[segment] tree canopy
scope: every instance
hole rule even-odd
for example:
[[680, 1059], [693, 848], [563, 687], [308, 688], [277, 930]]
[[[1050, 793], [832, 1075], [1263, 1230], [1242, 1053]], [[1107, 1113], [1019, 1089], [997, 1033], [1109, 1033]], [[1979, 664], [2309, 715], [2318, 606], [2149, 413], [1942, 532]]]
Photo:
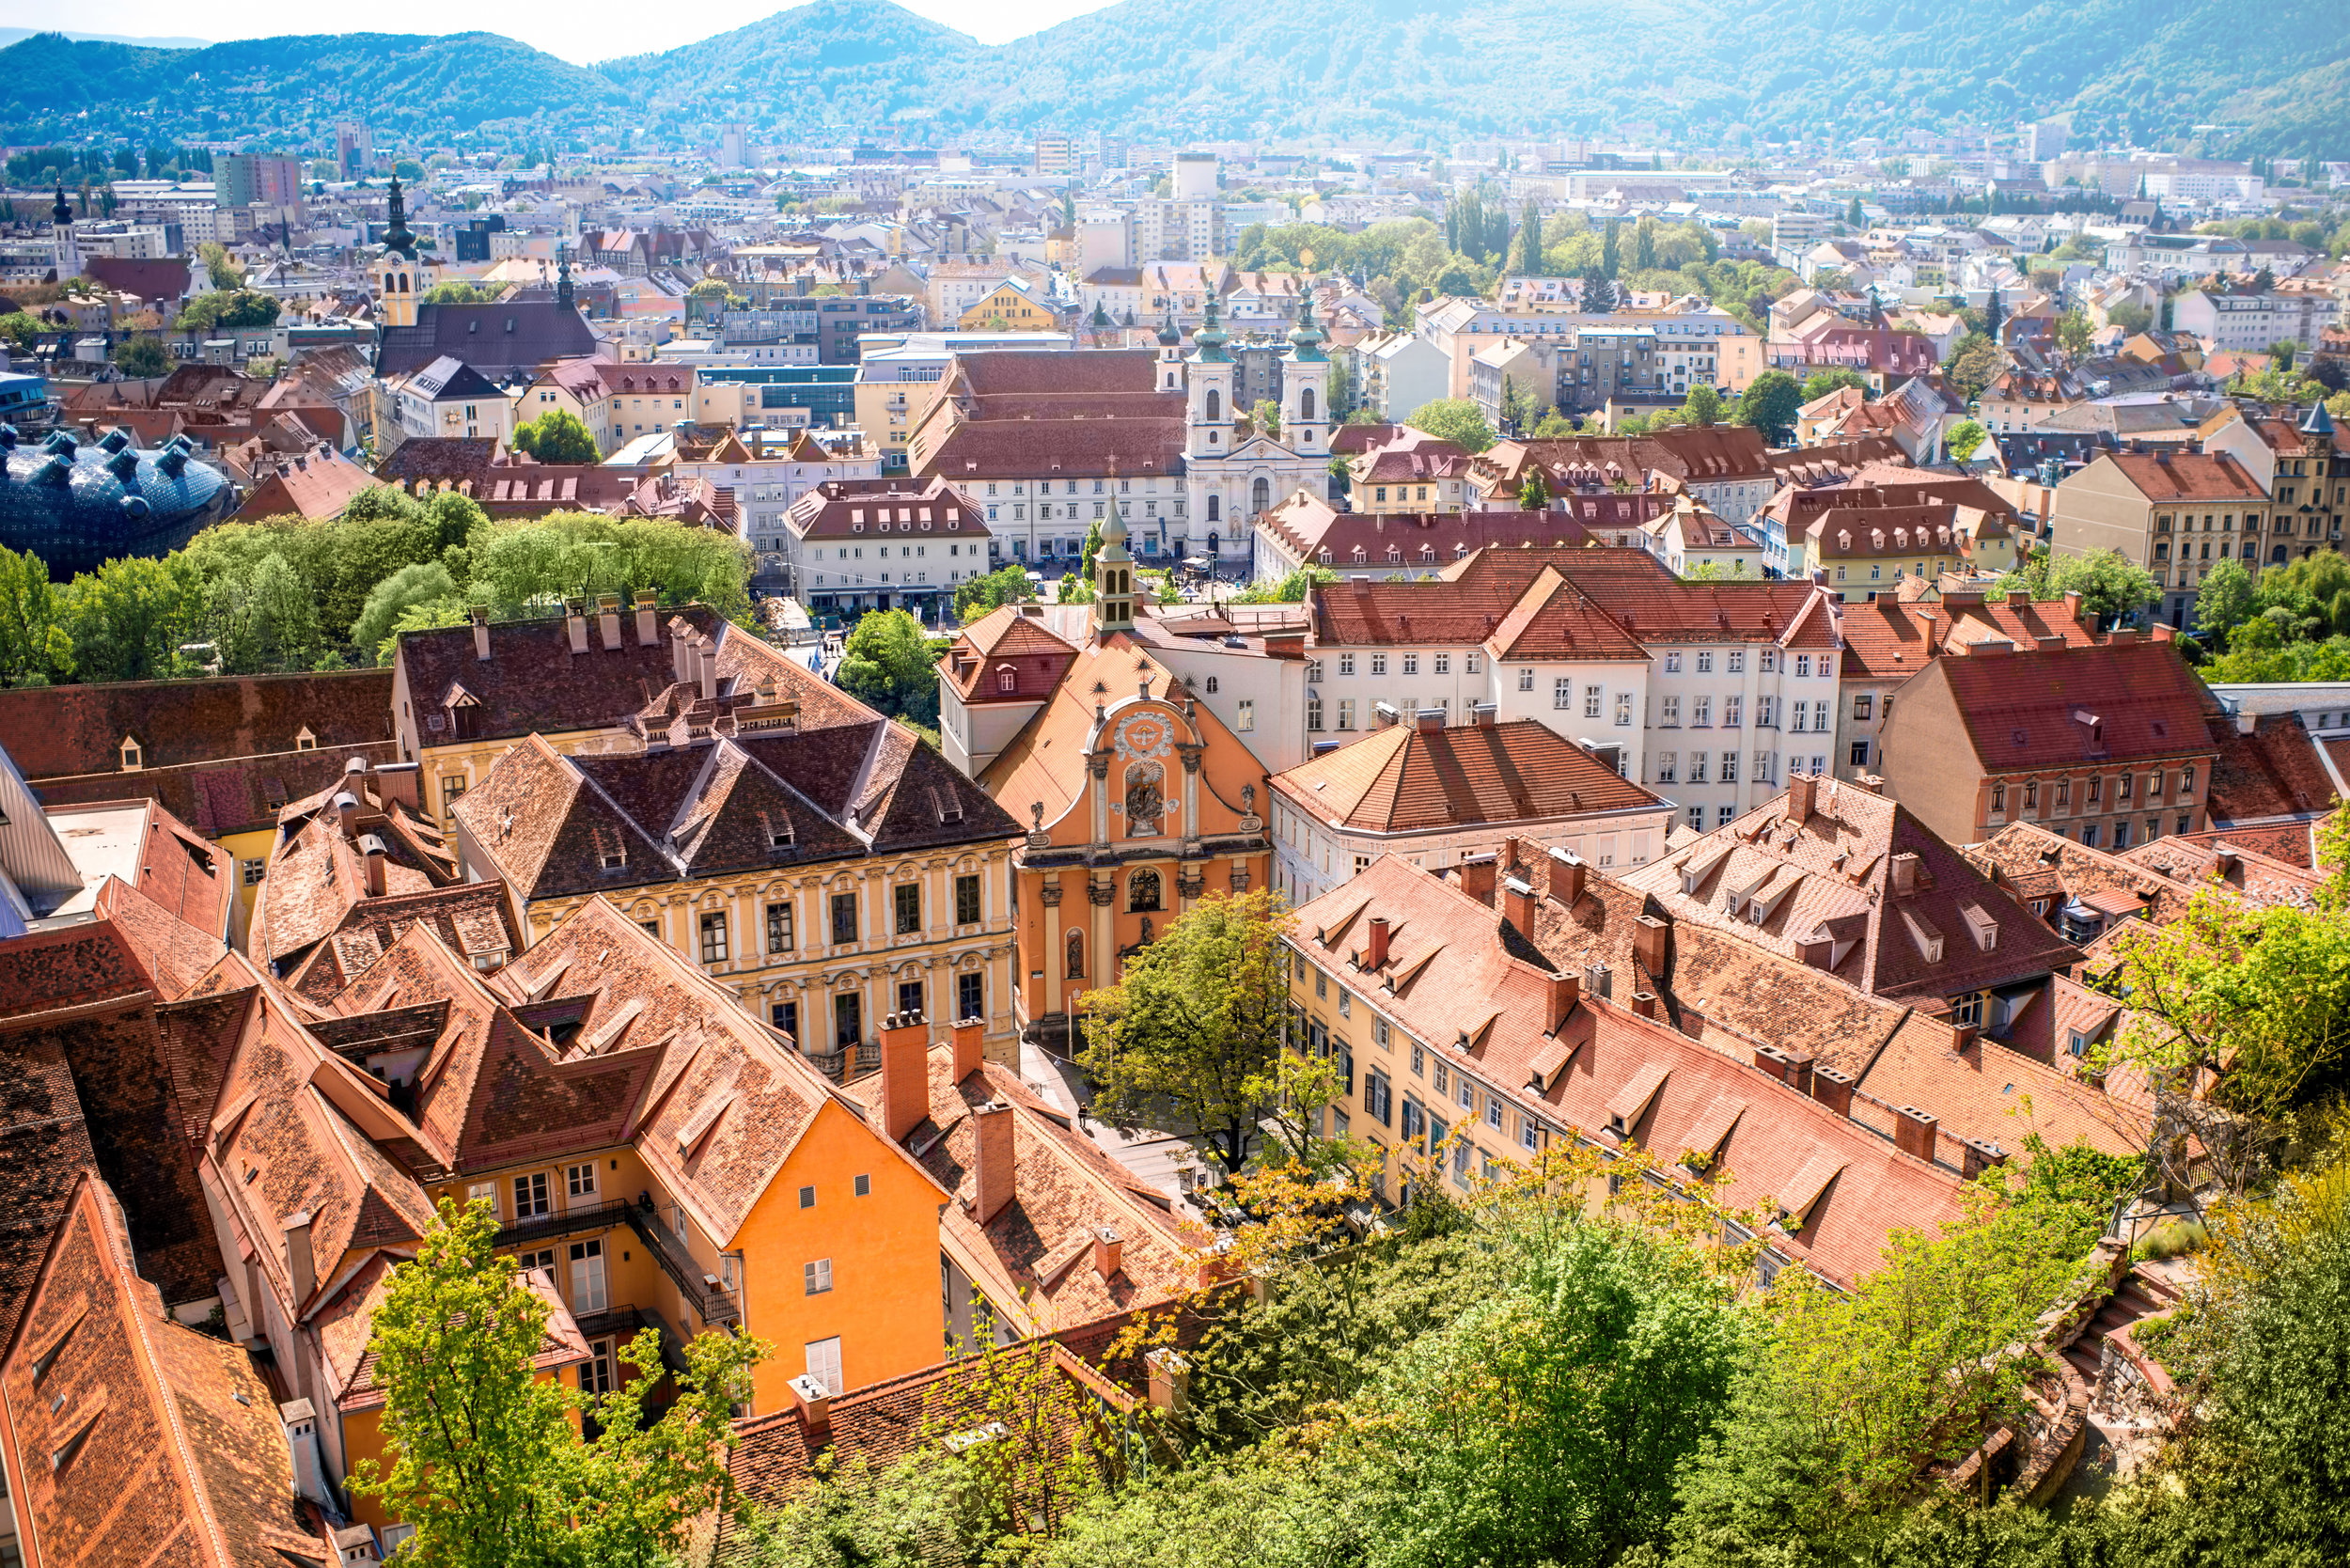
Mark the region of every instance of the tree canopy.
[[1497, 438], [1477, 404], [1466, 400], [1448, 400], [1427, 402], [1405, 416], [1402, 423], [1442, 440], [1449, 441], [1473, 454], [1488, 449]]
[[592, 433], [576, 415], [556, 407], [514, 428], [511, 446], [541, 463], [581, 464], [599, 463], [602, 455]]

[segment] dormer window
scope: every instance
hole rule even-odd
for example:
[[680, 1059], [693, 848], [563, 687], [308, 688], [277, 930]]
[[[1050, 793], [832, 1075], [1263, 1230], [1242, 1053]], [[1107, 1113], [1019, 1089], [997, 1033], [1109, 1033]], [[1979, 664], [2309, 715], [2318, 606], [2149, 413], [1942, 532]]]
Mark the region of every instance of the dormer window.
[[998, 691], [1002, 694], [1011, 694], [1015, 692], [1017, 683], [1016, 670], [1008, 665], [998, 668], [997, 675]]
[[298, 731], [295, 740], [295, 750], [304, 751], [317, 749], [317, 737], [306, 726]]
[[126, 737], [120, 746], [121, 766], [123, 771], [140, 771], [143, 766], [143, 752], [139, 744], [133, 739]]

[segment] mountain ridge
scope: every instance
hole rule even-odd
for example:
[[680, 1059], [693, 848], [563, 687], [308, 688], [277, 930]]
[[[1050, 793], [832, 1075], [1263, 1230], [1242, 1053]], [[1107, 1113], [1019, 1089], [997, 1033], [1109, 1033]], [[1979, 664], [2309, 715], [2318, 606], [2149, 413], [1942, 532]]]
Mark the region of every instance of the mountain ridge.
[[670, 49], [577, 67], [494, 34], [307, 36], [218, 44], [192, 52], [35, 37], [0, 49], [11, 88], [7, 139], [29, 142], [116, 109], [171, 120], [191, 79], [263, 101], [266, 128], [361, 112], [395, 137], [524, 120], [539, 130], [619, 121], [638, 108], [661, 139], [691, 139], [737, 118], [770, 136], [1104, 129], [1197, 140], [1359, 137], [1446, 143], [1456, 137], [1616, 135], [1723, 149], [1824, 130], [1887, 140], [1964, 120], [1991, 129], [2067, 113], [2080, 140], [2271, 156], [2350, 156], [2350, 8], [2333, 0], [2274, 0], [2252, 24], [2222, 0], [1982, 0], [1962, 12], [1938, 0], [1620, 0], [1598, 27], [1551, 0], [1491, 0], [1470, 10], [1417, 0], [1292, 0], [1280, 8], [1214, 0], [1174, 20], [1153, 0], [1124, 0], [1007, 44], [988, 45], [887, 0], [813, 0], [745, 26]]

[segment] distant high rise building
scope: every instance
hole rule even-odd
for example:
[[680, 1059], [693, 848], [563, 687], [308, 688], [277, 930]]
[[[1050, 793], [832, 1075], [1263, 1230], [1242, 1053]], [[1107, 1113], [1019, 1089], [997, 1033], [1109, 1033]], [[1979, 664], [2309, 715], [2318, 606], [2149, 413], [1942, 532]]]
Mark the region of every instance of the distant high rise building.
[[298, 208], [302, 202], [303, 172], [299, 160], [265, 154], [239, 153], [214, 156], [215, 201], [220, 209], [236, 209], [262, 205], [284, 208]]
[[1033, 166], [1038, 176], [1073, 174], [1077, 172], [1078, 151], [1074, 138], [1065, 134], [1038, 133], [1034, 141]]
[[2020, 128], [2021, 155], [2024, 160], [2037, 163], [2055, 159], [2062, 154], [2069, 137], [2069, 126], [2064, 120], [2053, 118], [2026, 124]]
[[1207, 152], [1183, 152], [1176, 154], [1172, 176], [1172, 198], [1179, 202], [1215, 199], [1218, 196], [1218, 161], [1215, 154]]
[[719, 162], [721, 166], [734, 168], [745, 166], [749, 162], [746, 126], [740, 123], [730, 123], [722, 128], [719, 140]]
[[370, 128], [363, 120], [337, 120], [333, 127], [337, 167], [344, 179], [356, 179], [371, 170], [375, 161], [375, 150]]
[[1132, 167], [1132, 144], [1129, 138], [1104, 133], [1099, 135], [1098, 155], [1101, 168], [1104, 170], [1126, 169]]

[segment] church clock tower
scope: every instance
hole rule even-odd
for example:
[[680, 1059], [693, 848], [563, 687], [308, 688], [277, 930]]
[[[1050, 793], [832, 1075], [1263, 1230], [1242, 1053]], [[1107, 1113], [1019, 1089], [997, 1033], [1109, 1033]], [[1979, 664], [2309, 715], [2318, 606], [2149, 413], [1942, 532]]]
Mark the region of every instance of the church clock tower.
[[1097, 639], [1115, 632], [1132, 630], [1135, 622], [1135, 592], [1132, 557], [1128, 548], [1128, 530], [1118, 503], [1113, 472], [1107, 516], [1104, 524], [1103, 542], [1095, 557], [1095, 628]]
[[406, 224], [403, 192], [396, 175], [390, 184], [384, 254], [378, 263], [376, 279], [384, 326], [412, 326], [416, 323], [418, 301], [431, 286], [431, 268], [419, 259], [416, 240]]
[[74, 212], [61, 181], [56, 188], [53, 217], [53, 259], [57, 280], [61, 283], [81, 274], [84, 269], [73, 229]]

